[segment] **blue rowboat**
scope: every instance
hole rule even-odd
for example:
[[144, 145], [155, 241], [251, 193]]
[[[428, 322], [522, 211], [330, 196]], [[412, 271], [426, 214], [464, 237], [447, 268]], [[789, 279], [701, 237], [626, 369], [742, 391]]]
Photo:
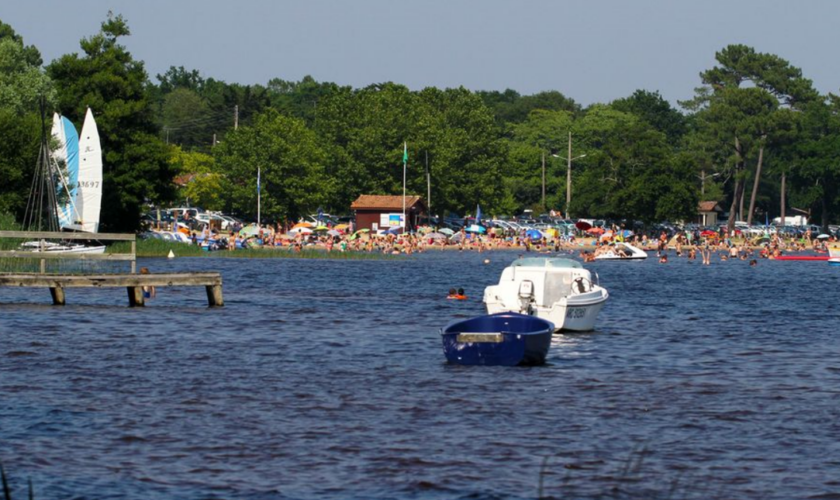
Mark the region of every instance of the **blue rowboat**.
[[550, 345], [554, 326], [552, 322], [533, 316], [510, 312], [503, 312], [494, 314], [478, 316], [470, 319], [453, 322], [441, 330], [443, 349], [447, 359], [451, 363], [465, 365], [498, 365], [502, 366], [535, 365], [544, 364]]

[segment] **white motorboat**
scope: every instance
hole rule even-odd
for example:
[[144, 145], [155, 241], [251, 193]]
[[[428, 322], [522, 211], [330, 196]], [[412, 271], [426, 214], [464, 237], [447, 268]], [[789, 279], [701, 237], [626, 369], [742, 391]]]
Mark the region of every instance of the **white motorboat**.
[[515, 261], [503, 271], [498, 285], [487, 286], [484, 293], [484, 300], [488, 313], [511, 312], [530, 314], [554, 323], [556, 331], [564, 330], [573, 331], [589, 331], [594, 329], [597, 316], [609, 296], [608, 291], [593, 281], [591, 273], [574, 260], [559, 258], [522, 258]]
[[595, 260], [639, 260], [647, 258], [647, 254], [645, 251], [625, 242], [618, 242], [608, 246], [607, 248], [599, 253], [596, 250]]

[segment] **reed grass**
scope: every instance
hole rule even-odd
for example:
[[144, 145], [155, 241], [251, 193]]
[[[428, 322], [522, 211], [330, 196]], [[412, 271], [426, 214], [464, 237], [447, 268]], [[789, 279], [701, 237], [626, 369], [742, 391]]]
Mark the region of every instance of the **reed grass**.
[[[300, 252], [295, 252], [287, 248], [262, 248], [210, 251], [206, 251], [195, 245], [151, 239], [149, 240], [137, 240], [136, 245], [136, 257], [167, 257], [171, 250], [176, 257], [196, 257], [262, 259], [270, 258], [305, 259], [360, 260], [390, 260], [402, 258], [400, 256], [363, 252], [348, 251], [344, 252], [336, 251], [328, 252], [324, 249], [304, 249]], [[106, 253], [130, 253], [131, 246], [130, 242], [116, 242], [108, 246]]]

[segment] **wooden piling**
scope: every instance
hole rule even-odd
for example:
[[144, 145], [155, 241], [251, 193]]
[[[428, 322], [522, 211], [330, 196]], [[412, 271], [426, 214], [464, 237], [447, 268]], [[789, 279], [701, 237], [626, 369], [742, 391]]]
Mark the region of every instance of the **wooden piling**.
[[65, 305], [65, 294], [64, 290], [60, 285], [55, 287], [50, 287], [50, 290], [53, 302], [53, 305]]
[[222, 307], [224, 304], [222, 293], [222, 288], [220, 283], [216, 285], [206, 285], [206, 292], [207, 294], [209, 307]]
[[144, 307], [145, 303], [144, 301], [143, 286], [131, 286], [127, 288], [130, 307]]

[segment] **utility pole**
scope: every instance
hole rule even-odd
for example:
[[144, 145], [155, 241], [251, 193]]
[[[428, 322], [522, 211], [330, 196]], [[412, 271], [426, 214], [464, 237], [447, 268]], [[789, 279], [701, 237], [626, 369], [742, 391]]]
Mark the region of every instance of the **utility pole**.
[[701, 170], [701, 200], [699, 201], [704, 201], [705, 199], [705, 169]]
[[544, 210], [546, 206], [545, 201], [545, 153], [543, 150], [542, 155], [542, 206]]
[[234, 129], [238, 131], [239, 111], [238, 105], [235, 105], [234, 110]]
[[571, 177], [572, 155], [572, 134], [569, 130], [568, 137], [567, 169], [566, 190], [566, 196], [565, 213], [566, 219], [570, 219], [569, 209], [570, 205], [571, 195]]
[[425, 154], [425, 162], [427, 182], [427, 208], [429, 212], [429, 218], [432, 214], [431, 207], [430, 180], [430, 174], [428, 160], [428, 152], [426, 149]]
[[786, 224], [786, 215], [785, 206], [786, 198], [785, 194], [786, 188], [786, 174], [783, 170], [781, 178], [781, 203], [780, 224], [783, 228]]

